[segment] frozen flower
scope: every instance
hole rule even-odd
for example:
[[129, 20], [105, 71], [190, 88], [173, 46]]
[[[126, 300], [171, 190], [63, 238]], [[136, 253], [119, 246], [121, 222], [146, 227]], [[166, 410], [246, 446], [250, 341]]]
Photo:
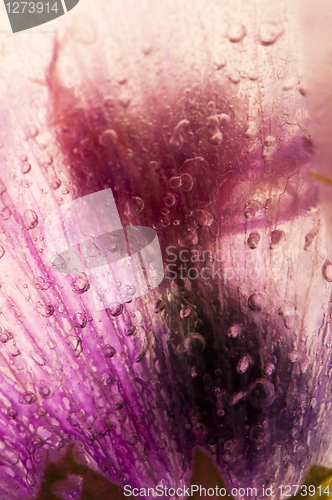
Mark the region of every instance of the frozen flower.
[[[0, 293], [0, 491], [4, 498], [69, 498], [87, 495], [87, 485], [112, 483], [133, 488], [183, 488], [189, 486], [194, 448], [198, 445], [210, 455], [229, 487], [255, 488], [261, 497], [263, 485], [273, 487], [278, 497], [282, 484], [299, 484], [312, 464], [330, 465], [331, 352], [330, 307], [332, 268], [329, 258], [325, 217], [320, 207], [317, 188], [308, 172], [318, 169], [313, 152], [306, 101], [297, 54], [299, 47], [294, 13], [286, 3], [277, 16], [273, 3], [257, 6], [255, 2], [154, 2], [148, 5], [129, 1], [120, 3], [97, 2], [73, 12], [73, 18], [58, 21], [58, 36], [7, 39], [3, 43], [3, 80], [0, 132], [3, 146], [1, 150]], [[88, 270], [74, 274], [62, 274], [52, 267], [45, 243], [45, 225], [49, 214], [75, 199], [111, 188], [123, 226], [148, 226], [157, 231], [164, 262], [165, 279], [159, 286], [137, 299], [132, 289], [123, 304], [109, 304], [106, 310], [96, 311]], [[87, 249], [93, 259], [99, 252], [95, 243]], [[109, 252], [119, 251], [112, 239]]]

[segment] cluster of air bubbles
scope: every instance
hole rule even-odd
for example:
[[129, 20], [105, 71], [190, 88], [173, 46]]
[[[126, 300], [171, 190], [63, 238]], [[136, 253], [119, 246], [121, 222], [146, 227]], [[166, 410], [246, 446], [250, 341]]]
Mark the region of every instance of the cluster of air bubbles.
[[191, 190], [193, 186], [193, 180], [190, 174], [186, 173], [183, 174], [179, 176], [176, 176], [172, 177], [169, 181], [169, 185], [172, 190], [175, 190], [180, 188], [181, 187], [186, 192]]

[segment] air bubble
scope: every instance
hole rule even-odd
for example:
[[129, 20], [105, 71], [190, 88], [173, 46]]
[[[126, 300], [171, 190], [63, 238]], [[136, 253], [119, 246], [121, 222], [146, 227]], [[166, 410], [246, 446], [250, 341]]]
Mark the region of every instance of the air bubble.
[[2, 343], [6, 343], [13, 338], [13, 334], [9, 331], [2, 331], [4, 332], [0, 332], [0, 342]]
[[27, 162], [29, 161], [25, 160], [21, 162], [21, 167], [20, 169], [22, 174], [26, 174], [30, 172], [31, 168], [31, 165]]
[[260, 236], [259, 233], [255, 232], [252, 233], [251, 232], [247, 240], [247, 243], [250, 249], [256, 249], [258, 245], [260, 240]]
[[87, 319], [86, 314], [79, 312], [75, 314], [73, 320], [74, 327], [80, 328], [84, 329], [87, 324]]
[[117, 144], [118, 138], [117, 134], [115, 130], [109, 129], [110, 130], [105, 130], [99, 137], [99, 144], [106, 148], [111, 148], [115, 146]]
[[236, 338], [241, 335], [243, 331], [243, 327], [239, 324], [233, 324], [233, 325], [229, 327], [227, 331], [227, 335], [231, 338]]
[[251, 404], [255, 407], [271, 406], [275, 399], [275, 392], [273, 384], [267, 380], [261, 378], [252, 383], [248, 390], [247, 397]]
[[183, 190], [187, 192], [191, 190], [193, 186], [193, 180], [190, 174], [186, 173], [185, 173], [181, 175], [181, 182], [183, 189]]
[[121, 304], [112, 304], [114, 305], [110, 305], [110, 306], [107, 310], [107, 312], [110, 316], [115, 317], [119, 316], [123, 311], [123, 305]]
[[184, 347], [187, 354], [193, 357], [196, 357], [200, 355], [204, 350], [206, 346], [206, 342], [203, 336], [199, 334], [195, 333], [190, 333], [187, 337], [184, 342]]
[[285, 237], [285, 233], [281, 230], [273, 230], [270, 236], [270, 248], [273, 249], [279, 245], [283, 241]]
[[137, 329], [136, 325], [132, 324], [128, 325], [125, 326], [124, 332], [126, 336], [132, 336], [137, 330]]
[[29, 391], [27, 391], [22, 394], [21, 395], [19, 401], [21, 404], [25, 404], [28, 405], [33, 404], [36, 400], [36, 396], [33, 392]]
[[171, 189], [177, 189], [182, 185], [182, 181], [181, 176], [173, 176], [169, 181], [169, 185]]
[[103, 347], [103, 353], [105, 357], [106, 358], [110, 359], [111, 358], [116, 354], [116, 349], [112, 346], [108, 344]]
[[324, 279], [328, 282], [332, 282], [332, 263], [328, 261], [326, 261], [322, 267], [322, 275]]
[[18, 415], [18, 411], [14, 408], [11, 406], [7, 408], [7, 413], [9, 417], [15, 419]]
[[170, 207], [175, 205], [176, 200], [173, 194], [169, 193], [168, 192], [164, 199], [165, 206], [166, 205]]
[[50, 288], [51, 284], [50, 282], [45, 280], [42, 276], [41, 276], [34, 278], [34, 283], [35, 287], [39, 290], [47, 290]]
[[73, 291], [78, 294], [82, 294], [88, 291], [90, 287], [89, 281], [87, 275], [84, 273], [82, 273], [78, 275], [72, 280], [71, 285]]
[[38, 224], [38, 217], [36, 213], [32, 210], [29, 209], [24, 212], [24, 216], [25, 224], [27, 229], [34, 229]]
[[246, 372], [250, 365], [251, 364], [252, 364], [254, 360], [253, 359], [250, 355], [244, 355], [239, 361], [236, 367], [236, 371], [240, 374], [242, 374]]
[[136, 216], [142, 212], [144, 208], [144, 204], [143, 200], [139, 197], [133, 197], [128, 201], [126, 202], [124, 210], [124, 214], [127, 216], [131, 218]]
[[46, 304], [39, 302], [37, 302], [37, 308], [40, 315], [46, 318], [50, 317], [54, 314], [55, 310], [54, 306], [50, 304]]
[[196, 231], [192, 230], [184, 230], [178, 237], [178, 242], [181, 247], [186, 247], [193, 246], [197, 245], [198, 241], [198, 236]]
[[261, 293], [254, 293], [249, 297], [248, 302], [249, 308], [254, 311], [258, 312], [262, 311], [265, 305], [265, 298], [263, 294]]

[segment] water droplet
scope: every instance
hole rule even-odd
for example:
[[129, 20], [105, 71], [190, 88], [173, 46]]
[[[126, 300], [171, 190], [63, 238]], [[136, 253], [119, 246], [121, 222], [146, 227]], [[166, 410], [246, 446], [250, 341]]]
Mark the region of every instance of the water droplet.
[[275, 394], [274, 385], [269, 381], [261, 378], [252, 383], [248, 390], [247, 397], [251, 404], [255, 407], [259, 407], [270, 406], [274, 402], [275, 398]]
[[108, 315], [113, 316], [111, 317], [116, 317], [123, 313], [123, 305], [121, 304], [112, 304], [107, 310]]
[[332, 282], [332, 266], [331, 262], [327, 261], [326, 261], [322, 267], [322, 275], [325, 280], [329, 282]]
[[219, 123], [223, 126], [229, 125], [231, 121], [231, 119], [229, 115], [224, 113], [222, 113], [218, 115]]
[[254, 124], [248, 124], [248, 126], [245, 132], [245, 137], [248, 139], [253, 139], [258, 136], [259, 132], [259, 131], [256, 125]]
[[197, 357], [198, 356], [204, 351], [206, 344], [206, 342], [203, 336], [199, 334], [195, 333], [190, 333], [187, 337], [184, 342], [184, 347], [187, 354], [193, 357]]
[[249, 297], [248, 302], [249, 308], [254, 311], [258, 312], [262, 311], [265, 305], [265, 298], [263, 294], [261, 293], [254, 293]]
[[269, 376], [270, 375], [274, 372], [275, 368], [275, 365], [272, 363], [267, 363], [264, 369], [264, 373]]
[[25, 404], [28, 405], [33, 404], [36, 400], [36, 396], [33, 392], [29, 391], [27, 391], [22, 394], [21, 395], [19, 401], [21, 404]]
[[72, 280], [71, 285], [73, 291], [78, 294], [82, 294], [88, 291], [90, 287], [89, 281], [87, 275], [84, 273], [82, 273], [78, 275]]
[[212, 134], [209, 138], [210, 143], [213, 145], [219, 145], [222, 143], [223, 137], [223, 136], [220, 130], [217, 130], [216, 132]]
[[0, 342], [2, 343], [6, 343], [13, 338], [13, 334], [9, 331], [8, 330], [6, 331], [0, 332]]
[[37, 302], [37, 307], [38, 311], [43, 317], [47, 318], [53, 315], [55, 311], [55, 310], [54, 306], [50, 304], [46, 304], [39, 302]]
[[241, 75], [239, 71], [240, 70], [235, 69], [230, 73], [228, 77], [231, 82], [235, 84], [238, 84], [241, 80]]
[[99, 137], [99, 144], [106, 148], [110, 148], [114, 147], [117, 144], [118, 138], [116, 131], [112, 129], [108, 129], [103, 132]]
[[192, 311], [190, 307], [188, 306], [184, 306], [180, 311], [180, 317], [183, 319], [187, 318], [191, 315]]
[[305, 241], [304, 250], [308, 251], [310, 248], [316, 235], [317, 234], [313, 231], [310, 231], [305, 237]]
[[262, 158], [266, 161], [271, 161], [276, 156], [277, 150], [277, 146], [275, 137], [271, 136], [267, 136], [265, 139], [262, 154]]
[[281, 230], [273, 230], [270, 236], [270, 248], [273, 249], [279, 245], [284, 239], [285, 237], [285, 233]]
[[128, 201], [126, 202], [124, 210], [124, 214], [129, 217], [131, 218], [136, 216], [143, 211], [144, 207], [144, 203], [142, 199], [139, 197], [133, 197]]
[[266, 45], [266, 46], [274, 44], [280, 36], [282, 34], [283, 30], [282, 26], [277, 24], [271, 23], [269, 23], [265, 22], [267, 23], [262, 23], [260, 27], [260, 40], [261, 44]]
[[87, 324], [87, 319], [86, 314], [79, 312], [74, 315], [73, 322], [74, 327], [80, 328], [84, 329]]
[[26, 156], [25, 156], [23, 160], [21, 157], [21, 169], [20, 169], [22, 174], [26, 174], [30, 172], [31, 168], [31, 166], [28, 162]]
[[34, 229], [38, 224], [38, 217], [36, 213], [32, 210], [29, 209], [24, 212], [24, 218], [27, 229]]
[[246, 35], [247, 31], [244, 25], [240, 24], [233, 24], [229, 27], [228, 31], [228, 35], [229, 41], [233, 43], [237, 43], [241, 41]]
[[260, 240], [260, 236], [259, 233], [253, 232], [252, 234], [251, 232], [247, 240], [247, 243], [250, 249], [256, 249], [258, 245]]
[[258, 78], [258, 73], [256, 69], [252, 69], [248, 71], [248, 78], [252, 81], [256, 81]]
[[173, 194], [169, 193], [168, 192], [164, 199], [165, 206], [166, 205], [170, 207], [175, 205], [176, 200]]
[[241, 335], [243, 331], [243, 327], [239, 324], [233, 324], [233, 325], [229, 327], [227, 331], [227, 335], [231, 338], [236, 338]]
[[112, 358], [116, 353], [116, 349], [112, 346], [108, 344], [103, 347], [103, 353], [106, 359], [107, 358]]
[[237, 364], [236, 369], [236, 371], [240, 374], [245, 373], [249, 367], [254, 361], [252, 357], [250, 355], [246, 354], [241, 358]]

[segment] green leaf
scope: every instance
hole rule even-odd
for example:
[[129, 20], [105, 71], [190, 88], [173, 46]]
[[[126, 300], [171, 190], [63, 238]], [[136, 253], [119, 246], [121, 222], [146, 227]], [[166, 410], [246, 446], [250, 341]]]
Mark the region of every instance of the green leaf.
[[62, 500], [54, 494], [54, 488], [63, 481], [66, 481], [70, 475], [77, 476], [83, 479], [83, 488], [81, 500], [103, 500], [107, 499], [118, 500], [124, 500], [124, 493], [122, 489], [108, 480], [101, 474], [90, 468], [86, 465], [77, 462], [74, 457], [74, 445], [70, 445], [68, 448], [64, 457], [57, 462], [48, 462], [45, 470], [37, 500]]

